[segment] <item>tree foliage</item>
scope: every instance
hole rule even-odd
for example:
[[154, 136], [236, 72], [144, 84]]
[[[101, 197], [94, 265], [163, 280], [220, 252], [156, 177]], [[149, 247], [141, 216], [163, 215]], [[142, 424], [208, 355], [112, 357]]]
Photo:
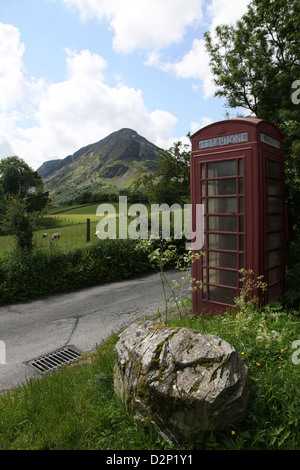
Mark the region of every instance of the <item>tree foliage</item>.
[[16, 195], [18, 192], [23, 197], [28, 195], [30, 188], [34, 188], [36, 190], [43, 188], [43, 179], [39, 176], [37, 172], [32, 169], [25, 161], [20, 158], [16, 156], [11, 156], [13, 157], [8, 157], [0, 161], [0, 181], [3, 187], [4, 194]]
[[153, 172], [149, 172], [147, 168], [139, 167], [139, 176], [134, 184], [134, 188], [145, 188], [150, 203], [166, 204], [181, 203], [189, 196], [190, 180], [190, 152], [187, 148], [188, 146], [179, 141], [174, 144], [169, 150], [160, 150], [157, 166], [157, 170]]
[[[284, 144], [286, 179], [286, 195], [290, 210], [294, 234], [290, 249], [290, 259], [288, 263], [288, 273], [292, 279], [299, 279], [295, 274], [299, 268], [300, 256], [299, 250], [300, 246], [300, 104], [298, 99], [292, 99], [295, 94], [295, 84], [300, 91], [300, 36], [299, 32], [300, 16], [300, 0], [252, 0], [245, 15], [234, 25], [223, 25], [217, 27], [214, 34], [206, 33], [206, 46], [211, 59], [210, 63], [217, 87], [216, 96], [225, 97], [228, 108], [243, 108], [249, 111], [250, 115], [263, 119], [267, 119], [276, 123], [284, 135]], [[299, 280], [297, 284], [299, 292]]]
[[[247, 12], [234, 26], [224, 25], [216, 27], [215, 42], [210, 33], [205, 33], [207, 49], [211, 57], [211, 66], [218, 89], [215, 95], [226, 97], [229, 108], [245, 107], [258, 117], [280, 123], [286, 118], [296, 120], [299, 115], [299, 111], [293, 104], [291, 98], [293, 81], [300, 78], [299, 62], [300, 46], [299, 24], [300, 20], [300, 0], [253, 0], [249, 6]], [[281, 112], [285, 110], [285, 117]]]
[[43, 179], [23, 160], [16, 156], [11, 156], [0, 161], [0, 214], [1, 230], [13, 234], [16, 238], [18, 248], [30, 250], [33, 248], [33, 232], [38, 214], [46, 207], [49, 201], [49, 193], [44, 191], [44, 186]]
[[233, 108], [242, 107], [258, 118], [267, 119], [277, 124], [283, 133], [286, 165], [286, 179], [287, 195], [293, 216], [294, 228], [299, 231], [300, 221], [299, 201], [300, 197], [300, 105], [291, 98], [295, 90], [292, 85], [300, 78], [300, 37], [299, 33], [300, 15], [300, 0], [253, 0], [249, 6], [246, 14], [234, 25], [223, 25], [216, 28], [214, 37], [209, 33], [205, 33], [207, 49], [210, 55], [212, 72], [217, 86], [216, 96], [226, 97], [228, 107]]

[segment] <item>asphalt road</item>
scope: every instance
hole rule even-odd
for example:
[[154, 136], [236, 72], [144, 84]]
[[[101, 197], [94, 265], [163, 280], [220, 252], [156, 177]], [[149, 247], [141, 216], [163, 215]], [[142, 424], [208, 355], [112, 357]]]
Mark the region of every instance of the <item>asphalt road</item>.
[[[46, 297], [31, 301], [0, 307], [0, 342], [5, 348], [5, 361], [0, 357], [0, 394], [11, 388], [24, 384], [29, 378], [39, 376], [38, 372], [27, 362], [66, 346], [73, 346], [83, 353], [90, 352], [114, 332], [118, 332], [127, 325], [140, 319], [155, 317], [156, 308], [162, 308], [163, 292], [161, 282], [157, 273], [136, 279], [102, 285], [70, 293]], [[168, 274], [172, 280], [178, 278], [182, 274], [171, 270]]]

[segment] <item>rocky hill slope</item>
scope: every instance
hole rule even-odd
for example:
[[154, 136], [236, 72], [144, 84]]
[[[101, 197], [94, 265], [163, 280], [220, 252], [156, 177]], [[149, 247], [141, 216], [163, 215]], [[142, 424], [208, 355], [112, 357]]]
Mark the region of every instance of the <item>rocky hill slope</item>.
[[115, 188], [125, 188], [129, 186], [135, 178], [137, 165], [141, 164], [151, 170], [155, 170], [158, 157], [159, 149], [153, 144], [133, 130], [125, 128], [111, 134], [100, 141], [82, 148], [73, 154], [61, 159], [51, 160], [44, 163], [37, 170], [38, 174], [44, 178], [46, 190], [49, 190], [52, 200], [59, 202], [66, 201], [78, 196], [84, 191], [99, 192], [103, 190]]

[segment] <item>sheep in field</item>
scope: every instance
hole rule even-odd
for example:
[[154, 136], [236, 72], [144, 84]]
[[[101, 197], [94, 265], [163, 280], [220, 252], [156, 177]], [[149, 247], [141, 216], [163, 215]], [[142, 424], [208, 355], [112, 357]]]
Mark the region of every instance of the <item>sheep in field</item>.
[[60, 237], [60, 233], [56, 233], [52, 235], [52, 240], [57, 239], [61, 238]]
[[47, 233], [43, 233], [42, 238], [46, 238], [47, 237]]
[[99, 236], [97, 235], [100, 234], [100, 231], [96, 231], [95, 234], [95, 236]]

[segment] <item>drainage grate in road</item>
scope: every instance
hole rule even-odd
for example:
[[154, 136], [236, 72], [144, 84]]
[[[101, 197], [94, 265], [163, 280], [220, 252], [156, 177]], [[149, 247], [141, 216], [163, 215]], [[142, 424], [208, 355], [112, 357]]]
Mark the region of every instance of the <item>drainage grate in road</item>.
[[38, 358], [28, 363], [32, 366], [38, 371], [42, 373], [46, 373], [57, 369], [64, 365], [70, 364], [76, 360], [81, 356], [81, 353], [73, 347], [65, 347], [54, 352]]

